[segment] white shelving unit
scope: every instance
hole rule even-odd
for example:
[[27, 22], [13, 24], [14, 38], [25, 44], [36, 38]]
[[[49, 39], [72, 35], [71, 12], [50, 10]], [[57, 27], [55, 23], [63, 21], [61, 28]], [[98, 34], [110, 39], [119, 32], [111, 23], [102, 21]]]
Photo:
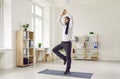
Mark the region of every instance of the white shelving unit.
[[79, 59], [92, 60], [98, 60], [98, 35], [94, 34], [87, 34], [89, 35], [77, 36], [75, 38], [75, 59]]

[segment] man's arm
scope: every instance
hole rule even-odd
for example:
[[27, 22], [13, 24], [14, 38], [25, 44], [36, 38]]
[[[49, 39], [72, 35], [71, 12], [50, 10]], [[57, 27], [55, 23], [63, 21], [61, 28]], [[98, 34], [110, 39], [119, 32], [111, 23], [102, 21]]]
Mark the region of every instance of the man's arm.
[[61, 20], [62, 16], [59, 16], [57, 20], [57, 22], [61, 24], [62, 25], [64, 25]]
[[58, 22], [62, 25], [64, 25], [64, 23], [62, 23], [61, 18], [67, 13], [66, 9], [64, 9], [61, 15], [58, 17], [57, 22]]

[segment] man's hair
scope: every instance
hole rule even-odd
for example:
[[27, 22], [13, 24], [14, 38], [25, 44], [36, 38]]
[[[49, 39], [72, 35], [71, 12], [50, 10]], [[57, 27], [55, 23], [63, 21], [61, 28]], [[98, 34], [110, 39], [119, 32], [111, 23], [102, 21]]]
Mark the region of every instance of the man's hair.
[[69, 24], [70, 20], [70, 18], [68, 16], [64, 17], [68, 19], [68, 23], [66, 24]]

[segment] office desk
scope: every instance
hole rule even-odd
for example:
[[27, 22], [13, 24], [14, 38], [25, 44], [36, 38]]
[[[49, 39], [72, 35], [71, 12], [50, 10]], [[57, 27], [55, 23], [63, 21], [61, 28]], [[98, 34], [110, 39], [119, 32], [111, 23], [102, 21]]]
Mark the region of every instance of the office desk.
[[40, 62], [40, 60], [38, 60], [41, 55], [42, 59], [42, 62], [45, 62], [45, 57], [47, 50], [46, 51], [43, 47], [42, 49], [40, 48], [36, 48], [36, 63]]

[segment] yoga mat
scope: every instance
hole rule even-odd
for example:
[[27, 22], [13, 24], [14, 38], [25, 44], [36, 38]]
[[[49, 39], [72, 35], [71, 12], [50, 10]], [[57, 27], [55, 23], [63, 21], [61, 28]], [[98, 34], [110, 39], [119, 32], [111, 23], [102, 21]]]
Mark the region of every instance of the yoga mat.
[[71, 72], [67, 74], [64, 74], [64, 71], [56, 70], [46, 69], [37, 73], [52, 75], [61, 76], [75, 77], [82, 78], [89, 78], [90, 79], [92, 77], [93, 73], [89, 73], [81, 72]]

